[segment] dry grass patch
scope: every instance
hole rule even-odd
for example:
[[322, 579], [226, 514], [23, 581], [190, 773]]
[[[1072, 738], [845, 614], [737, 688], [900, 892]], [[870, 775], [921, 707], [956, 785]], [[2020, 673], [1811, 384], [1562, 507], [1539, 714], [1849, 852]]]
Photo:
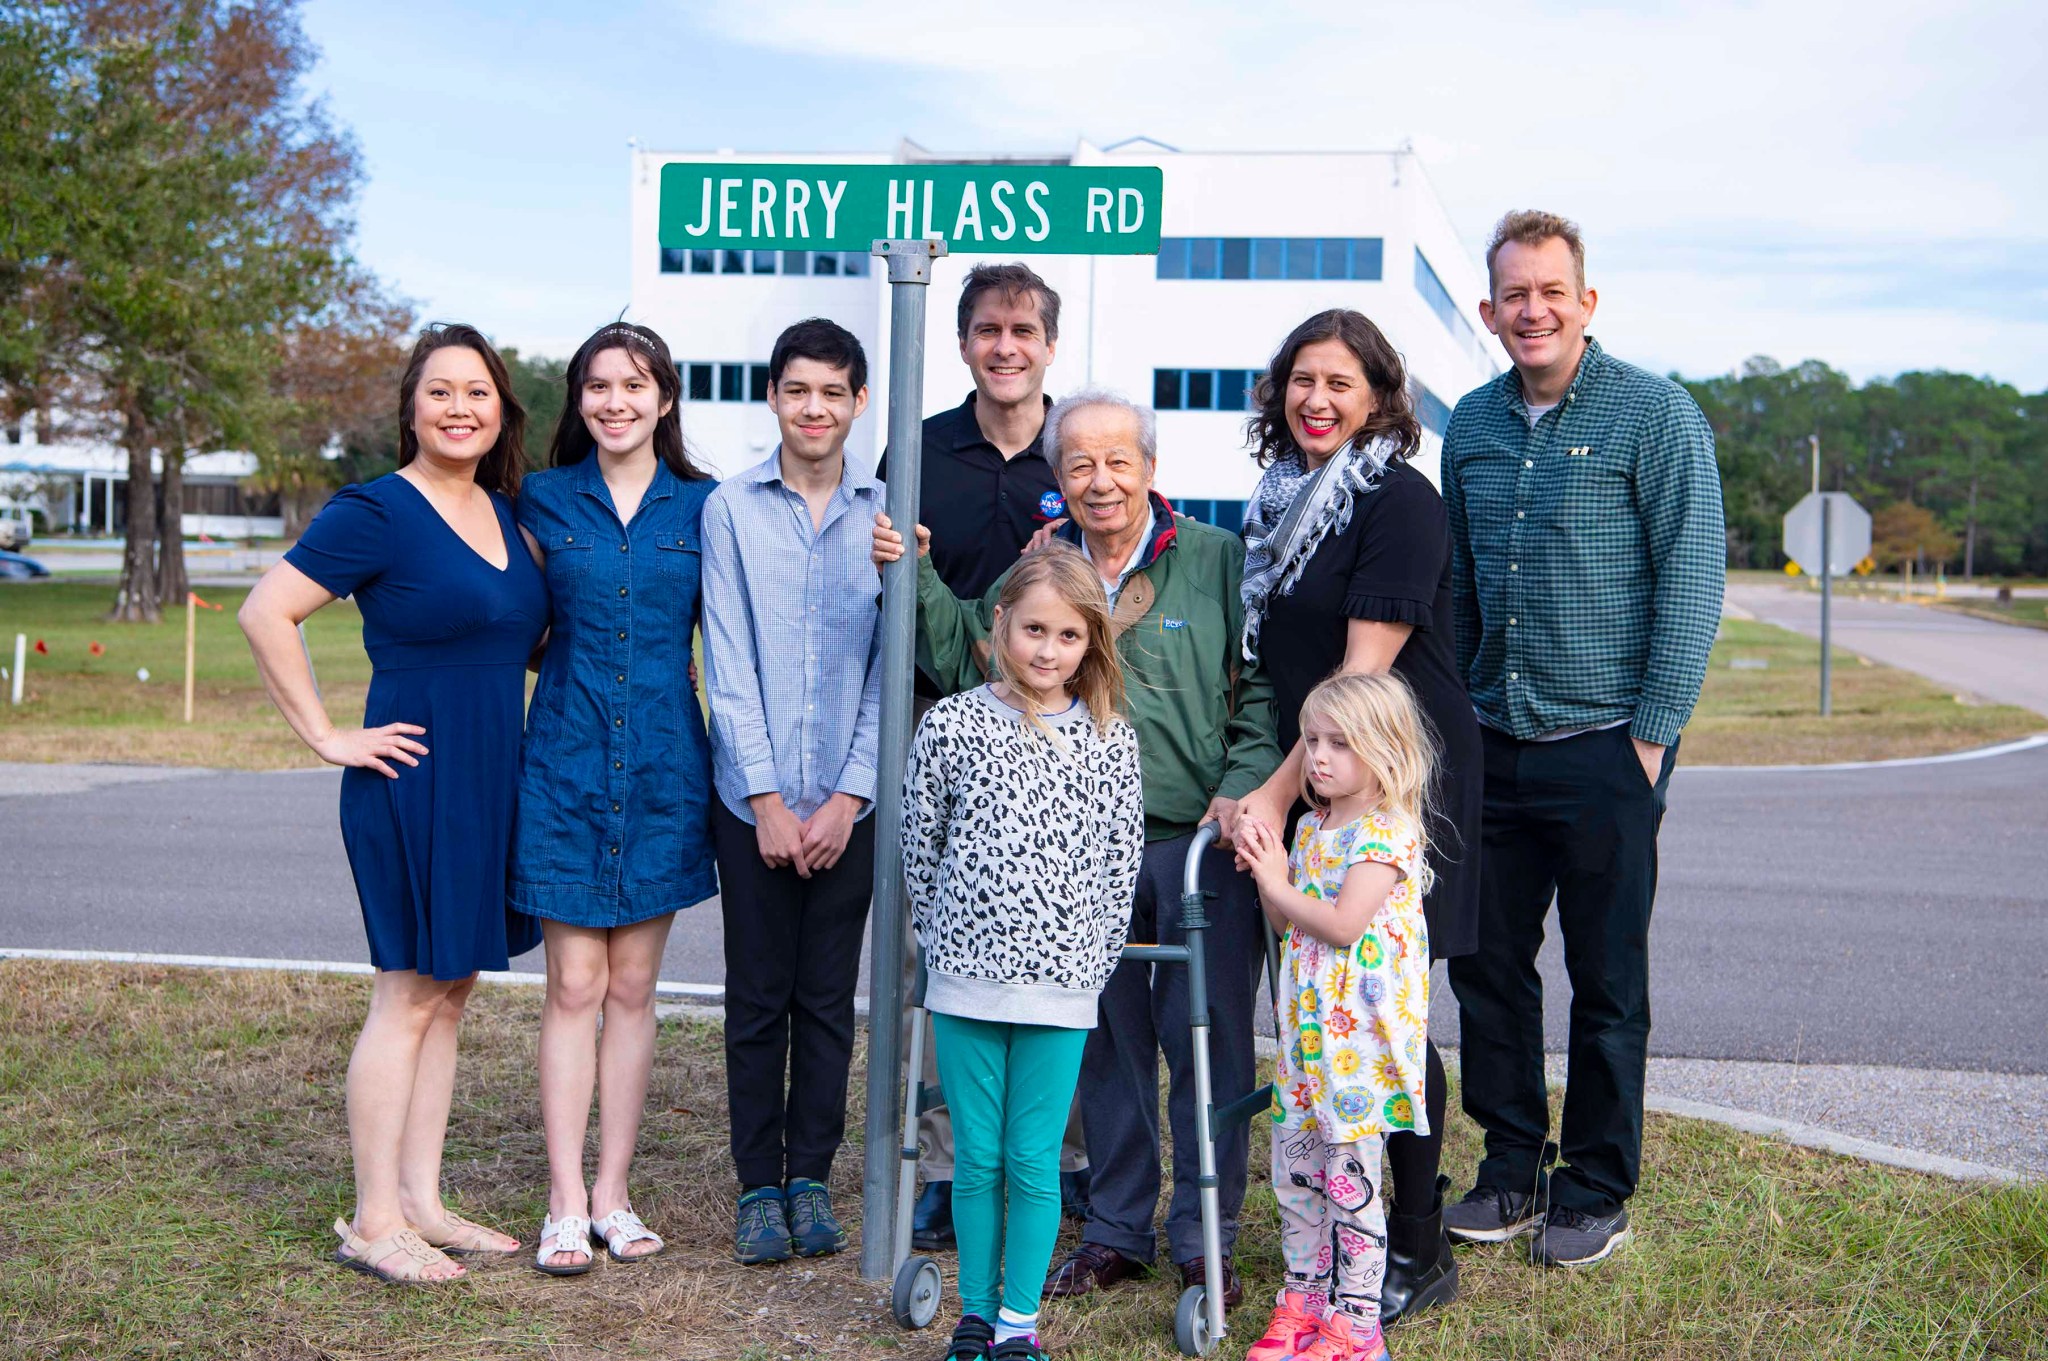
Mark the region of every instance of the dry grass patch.
[[[636, 1186], [638, 1206], [673, 1246], [654, 1262], [555, 1281], [527, 1269], [525, 1256], [484, 1265], [454, 1289], [386, 1289], [331, 1264], [328, 1223], [351, 1199], [338, 1087], [368, 989], [362, 980], [260, 972], [219, 973], [18, 962], [0, 964], [0, 1273], [1, 1356], [27, 1358], [551, 1358], [919, 1357], [937, 1353], [943, 1330], [905, 1335], [888, 1320], [885, 1289], [856, 1279], [856, 1254], [775, 1268], [738, 1268], [726, 1258], [734, 1189], [727, 1160], [722, 1051], [714, 1026], [665, 1023]], [[1448, 1358], [2039, 1357], [2048, 1328], [2048, 1190], [1966, 1188], [1652, 1115], [1635, 1242], [1619, 1258], [1587, 1274], [1535, 1273], [1504, 1250], [1461, 1251], [1466, 1298], [1397, 1331], [1397, 1354]], [[446, 1166], [453, 1198], [468, 1214], [532, 1238], [546, 1181], [533, 1089], [537, 991], [480, 988], [469, 1021]], [[1171, 1271], [1091, 1301], [1047, 1309], [1048, 1342], [1065, 1358], [1168, 1358], [1177, 1280]], [[1239, 1255], [1255, 1298], [1276, 1285], [1279, 1270], [1271, 1194], [1255, 1190]], [[834, 1192], [857, 1230], [859, 1149], [842, 1155]], [[1468, 1179], [1477, 1153], [1468, 1125], [1454, 1116], [1447, 1171]], [[1237, 1312], [1225, 1356], [1239, 1353], [1264, 1323], [1256, 1301]]]

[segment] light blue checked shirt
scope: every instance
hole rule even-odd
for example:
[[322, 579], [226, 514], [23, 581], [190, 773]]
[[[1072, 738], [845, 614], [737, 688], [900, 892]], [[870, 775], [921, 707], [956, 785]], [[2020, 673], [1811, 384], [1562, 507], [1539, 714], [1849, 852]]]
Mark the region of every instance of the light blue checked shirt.
[[720, 484], [703, 506], [702, 620], [715, 787], [726, 808], [749, 825], [755, 821], [749, 797], [777, 791], [798, 819], [807, 818], [837, 791], [871, 802], [875, 796], [880, 696], [879, 577], [870, 559], [873, 517], [884, 508], [884, 484], [848, 465], [816, 532], [806, 502], [781, 477], [779, 447], [765, 462]]

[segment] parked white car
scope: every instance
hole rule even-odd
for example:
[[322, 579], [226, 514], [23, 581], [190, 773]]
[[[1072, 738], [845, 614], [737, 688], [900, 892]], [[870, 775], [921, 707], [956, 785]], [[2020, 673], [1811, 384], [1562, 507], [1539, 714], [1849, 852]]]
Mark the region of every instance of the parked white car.
[[0, 507], [0, 551], [17, 552], [28, 547], [32, 539], [33, 524], [29, 511], [15, 507]]

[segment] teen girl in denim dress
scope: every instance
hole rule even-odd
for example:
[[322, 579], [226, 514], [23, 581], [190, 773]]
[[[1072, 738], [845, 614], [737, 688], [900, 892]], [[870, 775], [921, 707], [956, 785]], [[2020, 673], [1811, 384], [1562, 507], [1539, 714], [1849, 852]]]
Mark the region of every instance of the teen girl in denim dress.
[[[518, 519], [545, 571], [555, 612], [527, 719], [512, 875], [512, 903], [544, 921], [548, 984], [538, 1053], [542, 1114], [550, 1164], [550, 1195], [535, 1265], [551, 1275], [581, 1274], [594, 1264], [593, 1232], [615, 1262], [638, 1263], [665, 1246], [631, 1208], [627, 1180], [649, 1081], [655, 1041], [654, 990], [672, 916], [718, 891], [708, 816], [711, 781], [708, 740], [693, 683], [691, 641], [699, 612], [699, 513], [715, 482], [691, 462], [682, 439], [677, 370], [659, 335], [623, 322], [603, 328], [581, 346], [568, 367], [566, 401], [546, 469], [527, 478]], [[593, 1089], [600, 1111], [597, 1177], [585, 1184], [584, 1147]]]

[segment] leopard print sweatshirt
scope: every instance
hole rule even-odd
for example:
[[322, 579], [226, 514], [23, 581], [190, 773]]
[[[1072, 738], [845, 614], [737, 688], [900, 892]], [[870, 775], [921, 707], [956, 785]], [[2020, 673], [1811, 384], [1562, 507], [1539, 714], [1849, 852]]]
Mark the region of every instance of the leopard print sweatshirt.
[[1115, 966], [1126, 937], [1143, 848], [1143, 804], [1139, 749], [1134, 729], [1119, 717], [1104, 735], [1081, 704], [1044, 720], [1057, 742], [983, 686], [940, 700], [919, 724], [907, 767], [902, 847], [906, 891], [928, 972], [926, 1003], [933, 1012], [981, 1020], [1087, 1029], [1096, 1024], [1097, 998]]

